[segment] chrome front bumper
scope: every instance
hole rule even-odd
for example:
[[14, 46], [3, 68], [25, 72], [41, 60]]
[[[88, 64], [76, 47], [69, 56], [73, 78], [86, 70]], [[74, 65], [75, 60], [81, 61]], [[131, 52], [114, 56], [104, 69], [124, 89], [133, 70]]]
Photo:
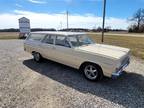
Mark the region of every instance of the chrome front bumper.
[[116, 78], [120, 76], [123, 72], [124, 69], [129, 65], [130, 61], [129, 60], [119, 69], [118, 70], [118, 71], [112, 73], [112, 78]]

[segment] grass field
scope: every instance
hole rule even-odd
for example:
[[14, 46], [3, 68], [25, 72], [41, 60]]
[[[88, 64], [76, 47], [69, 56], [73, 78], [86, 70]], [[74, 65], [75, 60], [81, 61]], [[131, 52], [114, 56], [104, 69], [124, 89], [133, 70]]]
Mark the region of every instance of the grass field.
[[0, 32], [0, 39], [18, 39], [18, 34], [19, 36], [18, 32]]
[[[115, 35], [117, 36], [113, 35], [112, 36], [110, 35], [105, 35], [104, 40], [104, 44], [114, 45], [123, 47], [130, 48], [131, 50], [132, 55], [133, 55], [140, 58], [144, 59], [144, 37], [135, 37], [125, 36], [121, 36]], [[101, 34], [88, 33], [91, 38], [98, 43], [101, 43]]]
[[[144, 37], [144, 33], [134, 33], [120, 32], [106, 32], [105, 35], [110, 36], [124, 36], [137, 37]], [[91, 34], [101, 35], [101, 32], [91, 32]]]

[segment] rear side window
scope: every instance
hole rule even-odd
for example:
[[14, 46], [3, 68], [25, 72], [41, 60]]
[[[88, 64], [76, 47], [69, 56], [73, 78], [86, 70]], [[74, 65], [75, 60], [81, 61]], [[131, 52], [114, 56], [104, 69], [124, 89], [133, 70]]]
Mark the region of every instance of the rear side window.
[[45, 36], [45, 34], [30, 34], [29, 38], [27, 39], [30, 40], [34, 40], [38, 41], [42, 40]]
[[66, 37], [64, 36], [57, 36], [55, 42], [55, 44], [61, 46], [70, 47], [69, 43]]
[[49, 44], [53, 44], [54, 42], [55, 36], [49, 35], [47, 36], [46, 37], [43, 42]]

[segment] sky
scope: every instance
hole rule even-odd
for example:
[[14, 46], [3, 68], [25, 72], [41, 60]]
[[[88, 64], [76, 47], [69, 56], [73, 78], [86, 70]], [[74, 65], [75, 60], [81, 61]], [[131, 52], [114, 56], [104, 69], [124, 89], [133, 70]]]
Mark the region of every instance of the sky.
[[[69, 27], [72, 28], [89, 28], [91, 29], [96, 28], [100, 26], [101, 28], [102, 24], [102, 20], [103, 4], [103, 0], [0, 0], [0, 29], [11, 28], [17, 28], [19, 27], [18, 23], [18, 19], [22, 17], [26, 17], [30, 19], [31, 28], [54, 28], [59, 29], [66, 28], [66, 10], [68, 10], [69, 14]], [[144, 0], [107, 0], [106, 9], [106, 27], [110, 27], [114, 29], [128, 29], [126, 28], [132, 23], [127, 20], [132, 17], [135, 12], [140, 8], [144, 8]]]

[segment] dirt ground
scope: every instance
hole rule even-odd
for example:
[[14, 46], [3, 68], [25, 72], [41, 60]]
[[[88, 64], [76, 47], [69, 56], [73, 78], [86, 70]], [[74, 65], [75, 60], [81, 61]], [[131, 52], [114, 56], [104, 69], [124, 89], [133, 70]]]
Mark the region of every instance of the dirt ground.
[[136, 57], [131, 57], [131, 63], [127, 69], [124, 75], [117, 79], [113, 80], [108, 78], [104, 78], [101, 82], [91, 82], [86, 80], [81, 73], [74, 69], [45, 59], [42, 63], [37, 63], [33, 61], [31, 55], [23, 51], [23, 40], [0, 40], [0, 108], [76, 108], [114, 108], [120, 108], [124, 107], [131, 108], [144, 108], [144, 61], [140, 59], [134, 58]]

